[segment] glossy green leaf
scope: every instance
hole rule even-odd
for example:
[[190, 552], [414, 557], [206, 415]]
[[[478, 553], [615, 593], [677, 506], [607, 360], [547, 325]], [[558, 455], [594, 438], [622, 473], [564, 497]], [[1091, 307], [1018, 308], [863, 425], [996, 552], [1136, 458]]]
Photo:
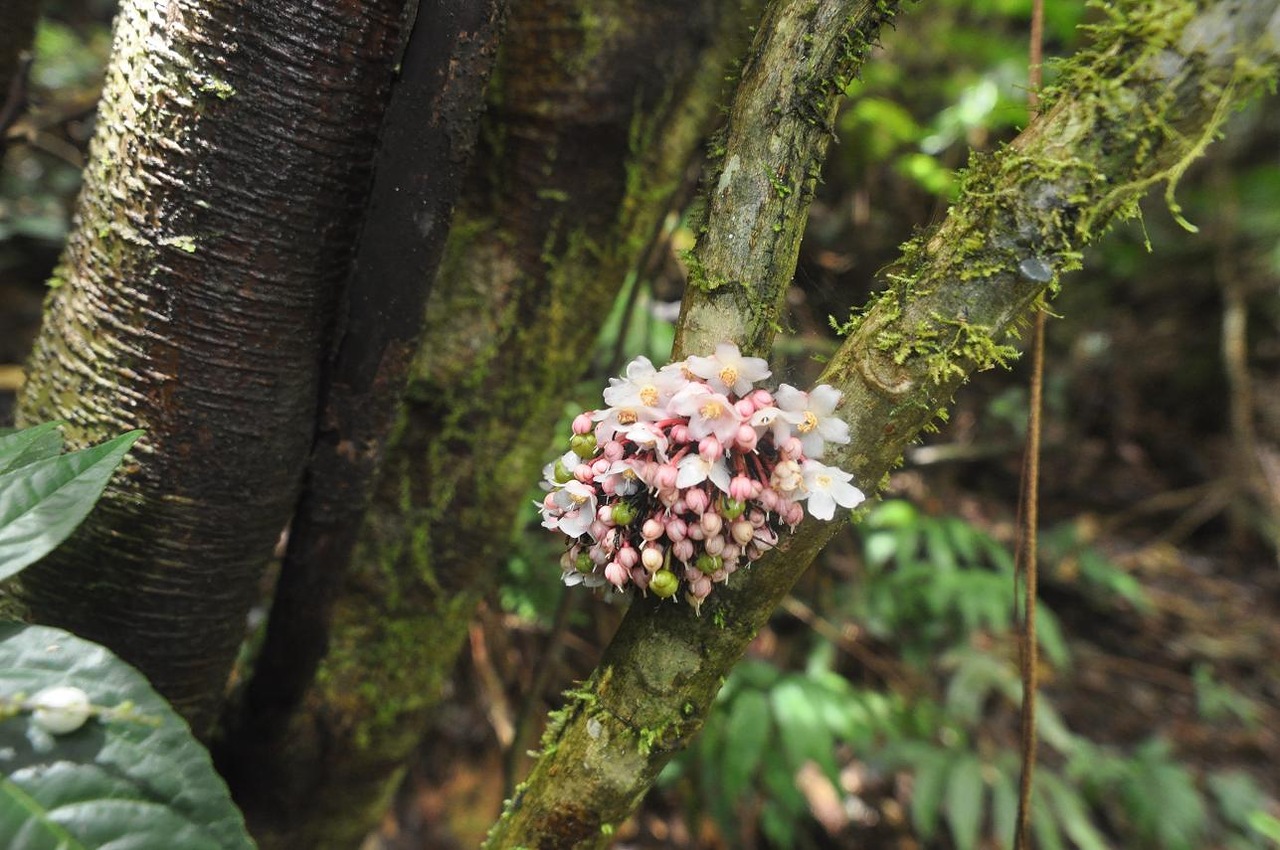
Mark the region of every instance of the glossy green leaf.
[[7, 836], [7, 847], [28, 850], [75, 850], [110, 846], [114, 850], [177, 848], [184, 850], [224, 850], [253, 847], [241, 817], [203, 747], [195, 739], [186, 724], [150, 686], [142, 675], [102, 647], [55, 628], [0, 623], [0, 698], [10, 701], [59, 684], [84, 689], [95, 707], [113, 710], [132, 703], [131, 711], [91, 718], [83, 727], [67, 734], [52, 737], [24, 711], [0, 722], [0, 836]]
[[723, 794], [730, 799], [735, 799], [749, 787], [753, 776], [770, 742], [771, 720], [768, 698], [759, 690], [745, 690], [733, 701], [726, 726], [727, 744], [723, 749], [722, 770]]
[[35, 461], [0, 475], [0, 580], [7, 578], [46, 555], [70, 535], [91, 510], [125, 454], [141, 435], [142, 431], [132, 431], [103, 444], [79, 451]]
[[62, 450], [62, 438], [58, 429], [62, 423], [51, 422], [0, 435], [0, 474], [19, 468], [35, 461], [58, 455]]

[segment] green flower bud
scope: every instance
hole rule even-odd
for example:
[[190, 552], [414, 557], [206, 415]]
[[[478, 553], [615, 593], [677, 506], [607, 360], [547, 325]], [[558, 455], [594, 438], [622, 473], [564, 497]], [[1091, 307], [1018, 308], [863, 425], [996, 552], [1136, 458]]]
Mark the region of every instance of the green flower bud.
[[723, 557], [710, 554], [705, 552], [696, 559], [695, 565], [698, 570], [707, 575], [711, 575], [723, 567]]
[[675, 594], [679, 586], [679, 581], [674, 573], [666, 569], [660, 569], [650, 578], [649, 588], [657, 597], [664, 599], [669, 598]]
[[745, 510], [745, 503], [731, 498], [722, 498], [720, 513], [727, 520], [734, 520], [741, 516]]
[[575, 559], [575, 568], [582, 573], [591, 573], [594, 567], [594, 563], [586, 552], [580, 552]]
[[573, 435], [570, 440], [569, 444], [572, 451], [584, 460], [593, 457], [596, 451], [597, 445], [597, 441], [595, 435], [591, 433], [585, 434]]
[[553, 480], [558, 484], [564, 484], [573, 479], [573, 472], [565, 466], [562, 459], [557, 459], [554, 466], [553, 473]]
[[612, 519], [615, 524], [620, 526], [624, 526], [628, 525], [635, 520], [638, 512], [633, 506], [626, 502], [618, 502], [612, 506]]

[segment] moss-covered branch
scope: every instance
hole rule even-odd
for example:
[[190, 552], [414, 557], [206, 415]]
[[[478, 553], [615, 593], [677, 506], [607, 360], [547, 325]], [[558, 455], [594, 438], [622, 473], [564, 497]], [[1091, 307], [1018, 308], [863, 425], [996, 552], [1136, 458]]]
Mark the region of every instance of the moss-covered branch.
[[[887, 289], [863, 315], [821, 378], [845, 392], [842, 415], [849, 421], [854, 440], [831, 460], [874, 490], [914, 438], [973, 371], [991, 366], [1012, 353], [1004, 344], [1061, 273], [1078, 265], [1079, 252], [1119, 214], [1130, 212], [1149, 187], [1176, 176], [1211, 141], [1228, 109], [1274, 80], [1280, 53], [1278, 0], [1236, 0], [1208, 5], [1181, 0], [1133, 2], [1119, 4], [1097, 34], [1097, 46], [1066, 68], [1045, 115], [1002, 152], [976, 161], [967, 173], [962, 196], [938, 229], [907, 246], [899, 265], [886, 276]], [[592, 679], [573, 693], [545, 739], [545, 751], [489, 839], [492, 848], [599, 846], [644, 794], [664, 764], [697, 732], [724, 677], [802, 572], [842, 524], [806, 520], [786, 543], [711, 595], [699, 619], [687, 605], [642, 598], [634, 603]]]
[[653, 237], [715, 113], [725, 71], [746, 26], [738, 0], [669, 0], [640, 4], [625, 0], [524, 0], [512, 4], [480, 141], [427, 310], [423, 348], [415, 364], [407, 405], [387, 457], [350, 571], [335, 603], [328, 651], [313, 682], [281, 733], [261, 738], [243, 761], [248, 817], [263, 847], [353, 847], [380, 816], [453, 666], [478, 599], [489, 590], [506, 548], [517, 510], [544, 460], [564, 398], [588, 364], [595, 337], [626, 276]]
[[710, 352], [719, 341], [735, 340], [744, 351], [766, 355], [776, 331], [786, 291], [794, 271], [808, 211], [834, 129], [835, 114], [843, 90], [861, 65], [880, 30], [897, 10], [897, 0], [806, 0], [802, 2], [774, 2], [767, 7], [739, 81], [723, 136], [715, 145], [716, 166], [705, 189], [706, 220], [696, 246], [689, 256], [689, 278], [676, 336], [677, 353]]

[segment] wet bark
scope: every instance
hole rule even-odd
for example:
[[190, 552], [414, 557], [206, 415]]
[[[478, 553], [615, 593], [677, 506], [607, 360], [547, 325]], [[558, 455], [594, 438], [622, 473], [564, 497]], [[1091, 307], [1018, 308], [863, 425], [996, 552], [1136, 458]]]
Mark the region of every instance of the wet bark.
[[106, 644], [140, 668], [199, 732], [206, 732], [215, 712], [267, 559], [292, 510], [312, 437], [319, 369], [368, 184], [373, 151], [398, 41], [400, 0], [208, 0], [160, 4], [126, 0], [117, 13], [112, 54], [74, 230], [55, 276], [18, 411], [21, 423], [62, 418], [71, 442], [81, 446], [137, 426], [148, 430], [96, 511], [70, 543], [24, 575], [24, 597], [35, 617]]
[[654, 3], [527, 0], [513, 4], [477, 153], [427, 308], [423, 347], [416, 361], [407, 406], [388, 454], [353, 562], [335, 605], [328, 653], [285, 733], [263, 744], [248, 778], [264, 792], [241, 795], [258, 803], [245, 811], [264, 847], [351, 847], [379, 818], [452, 667], [477, 600], [490, 588], [517, 510], [541, 464], [566, 391], [588, 365], [587, 353], [620, 286], [654, 234], [714, 111], [736, 34], [748, 24], [729, 0]]
[[[1077, 267], [1080, 248], [1098, 237], [1116, 215], [1129, 212], [1150, 187], [1175, 178], [1215, 135], [1230, 106], [1266, 87], [1280, 64], [1280, 11], [1276, 0], [1227, 2], [1209, 5], [1169, 0], [1122, 4], [1099, 34], [1099, 45], [1065, 71], [1050, 108], [1007, 149], [970, 167], [962, 196], [938, 229], [907, 246], [881, 297], [867, 310], [820, 378], [844, 392], [842, 415], [851, 423], [852, 443], [828, 454], [869, 492], [874, 491], [907, 446], [974, 370], [990, 367], [1008, 352], [1000, 348], [1063, 272]], [[613, 826], [631, 811], [665, 764], [696, 734], [722, 681], [790, 588], [842, 523], [805, 520], [786, 543], [713, 593], [698, 618], [688, 605], [642, 599], [633, 604], [592, 679], [576, 690], [544, 741], [543, 754], [490, 837], [487, 847], [587, 848], [607, 845]], [[752, 253], [752, 267], [763, 274], [773, 261], [770, 255]], [[748, 328], [752, 322], [737, 318], [725, 327]]]

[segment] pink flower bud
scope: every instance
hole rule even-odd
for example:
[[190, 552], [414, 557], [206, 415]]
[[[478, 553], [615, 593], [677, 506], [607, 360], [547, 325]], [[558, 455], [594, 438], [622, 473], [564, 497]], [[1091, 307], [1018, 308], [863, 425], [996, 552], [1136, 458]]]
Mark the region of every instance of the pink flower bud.
[[592, 483], [594, 476], [594, 472], [589, 464], [583, 463], [577, 465], [573, 472], [574, 478], [580, 482], [585, 483]]
[[609, 460], [613, 461], [622, 457], [624, 453], [624, 448], [622, 444], [615, 440], [610, 440], [604, 444], [601, 450], [604, 457]]
[[701, 600], [706, 598], [710, 593], [712, 589], [712, 583], [710, 578], [705, 576], [701, 576], [690, 583], [690, 592], [696, 599]]
[[583, 435], [589, 433], [592, 428], [591, 410], [579, 414], [575, 417], [572, 423], [572, 432], [577, 435]]
[[760, 504], [768, 511], [777, 511], [779, 503], [779, 496], [777, 492], [771, 488], [765, 488], [757, 498]]
[[633, 567], [630, 572], [630, 579], [635, 584], [643, 591], [647, 589], [650, 581], [650, 575], [643, 567]]
[[723, 526], [723, 519], [719, 514], [713, 511], [707, 511], [702, 516], [700, 520], [701, 527], [708, 537], [718, 534], [721, 530]]
[[752, 524], [757, 529], [764, 526], [767, 518], [765, 512], [758, 509], [752, 509], [747, 516], [747, 518]]
[[668, 538], [673, 542], [678, 542], [687, 538], [687, 523], [676, 515], [667, 520], [665, 528]]
[[688, 510], [700, 515], [705, 512], [710, 503], [710, 499], [708, 495], [704, 490], [698, 489], [691, 489], [686, 492], [684, 497]]
[[804, 517], [804, 513], [803, 506], [798, 503], [791, 503], [782, 514], [783, 520], [790, 526], [794, 527], [800, 524]]
[[723, 448], [718, 438], [713, 435], [709, 435], [701, 440], [698, 447], [699, 455], [705, 460], [710, 462], [715, 460], [723, 455]]
[[654, 517], [651, 517], [642, 524], [641, 533], [643, 538], [650, 541], [654, 540], [663, 535], [665, 529], [663, 523]]
[[677, 423], [670, 428], [669, 435], [669, 439], [671, 443], [678, 444], [685, 444], [690, 442], [689, 430], [686, 423]]
[[656, 546], [644, 548], [641, 555], [641, 560], [644, 568], [650, 572], [655, 572], [663, 566], [664, 558], [664, 554], [661, 548]]
[[673, 490], [677, 487], [678, 469], [674, 464], [668, 463], [659, 467], [653, 481], [654, 485], [660, 490]]
[[605, 475], [608, 471], [611, 464], [608, 459], [602, 457], [595, 460], [591, 465], [591, 469], [594, 475]]
[[726, 581], [729, 574], [727, 570], [723, 568], [715, 571], [710, 577], [714, 583], [721, 583]]
[[793, 437], [789, 437], [784, 443], [780, 451], [785, 458], [794, 459], [803, 456], [803, 446], [799, 438]]
[[597, 483], [601, 491], [606, 495], [614, 495], [616, 491], [617, 481], [615, 477], [611, 476], [607, 476]]
[[721, 535], [717, 534], [707, 538], [704, 542], [704, 548], [707, 553], [713, 555], [721, 555], [726, 544], [725, 538]]
[[555, 492], [549, 492], [544, 497], [542, 504], [543, 510], [555, 513], [559, 513], [560, 509], [555, 500]]
[[741, 554], [741, 547], [734, 543], [726, 543], [721, 555], [724, 561], [725, 568], [728, 573], [735, 571], [737, 567], [737, 561]]
[[687, 538], [696, 541], [701, 541], [705, 539], [706, 535], [699, 522], [689, 523], [687, 530]]
[[749, 418], [755, 411], [755, 405], [750, 401], [749, 396], [735, 402], [734, 406], [736, 410], [743, 419]]
[[605, 579], [619, 588], [623, 588], [630, 579], [630, 571], [625, 567], [616, 561], [612, 561], [605, 568]]
[[629, 569], [637, 565], [640, 559], [640, 553], [633, 547], [628, 545], [624, 545], [617, 554], [617, 561]]
[[754, 497], [753, 493], [752, 480], [743, 475], [738, 475], [733, 478], [730, 483], [729, 492], [730, 497], [739, 502], [746, 502]]
[[612, 519], [613, 509], [611, 505], [602, 505], [597, 509], [596, 516], [597, 520], [606, 526], [612, 525]]
[[695, 551], [694, 543], [689, 538], [672, 544], [672, 551], [675, 556], [683, 562], [687, 562], [693, 558]]
[[747, 453], [752, 451], [756, 448], [759, 438], [754, 428], [748, 425], [741, 425], [738, 429], [735, 438], [735, 444], [742, 452]]
[[731, 537], [740, 545], [745, 545], [751, 542], [755, 535], [755, 529], [749, 521], [744, 520], [740, 520], [732, 524], [731, 531]]
[[775, 402], [774, 398], [767, 390], [761, 389], [756, 389], [748, 396], [757, 410], [769, 407], [774, 406]]

